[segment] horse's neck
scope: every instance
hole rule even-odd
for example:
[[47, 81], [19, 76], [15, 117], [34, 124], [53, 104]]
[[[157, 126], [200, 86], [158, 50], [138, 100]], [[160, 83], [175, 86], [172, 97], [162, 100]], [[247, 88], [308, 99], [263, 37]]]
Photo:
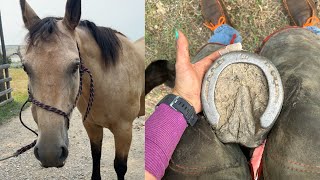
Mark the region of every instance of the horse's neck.
[[140, 72], [141, 68], [144, 72], [144, 41], [140, 40], [135, 43], [130, 42], [127, 37], [117, 34], [117, 35], [121, 44], [121, 48], [119, 51], [119, 56], [114, 65], [111, 64], [107, 65], [105, 64], [105, 60], [100, 49], [93, 36], [83, 29], [77, 28], [78, 39], [81, 57], [83, 62], [91, 71], [95, 71], [103, 73], [109, 73], [108, 75], [112, 76], [116, 76], [125, 72], [135, 74], [134, 72], [128, 72], [136, 70]]
[[[105, 67], [105, 63], [104, 58], [102, 54], [101, 50], [99, 46], [92, 35], [86, 30], [79, 28], [77, 28], [77, 41], [79, 48], [81, 59], [85, 65], [86, 66], [90, 69], [93, 69], [90, 71], [100, 71], [97, 69], [104, 67]], [[102, 69], [101, 69], [102, 71], [104, 70]]]
[[[89, 31], [81, 28], [77, 28], [77, 41], [79, 44], [80, 52], [82, 57], [84, 61], [84, 63], [86, 63], [90, 64], [90, 62], [85, 62], [88, 61], [92, 61], [94, 60], [96, 64], [97, 62], [105, 64], [104, 63], [102, 53], [100, 48], [93, 36], [91, 35]], [[121, 46], [125, 46], [126, 41], [122, 38], [119, 38]], [[119, 55], [121, 54], [120, 52]]]
[[141, 38], [134, 42], [134, 45], [138, 52], [143, 56], [145, 55], [145, 40], [143, 36], [142, 38]]
[[[106, 101], [110, 99], [117, 99], [120, 93], [123, 100], [116, 100], [119, 104], [128, 101], [133, 97], [130, 96], [137, 96], [139, 97], [144, 94], [144, 54], [139, 52], [133, 43], [123, 36], [119, 35], [120, 42], [122, 47], [119, 54], [117, 61], [114, 65], [110, 64], [106, 65], [100, 48], [93, 37], [84, 30], [79, 29], [78, 32], [78, 39], [81, 58], [85, 66], [92, 72], [95, 88], [95, 99], [104, 99]], [[83, 92], [82, 97], [79, 102], [78, 107], [81, 112], [85, 111], [86, 107], [86, 100], [89, 96], [89, 79], [86, 74], [83, 79]], [[102, 108], [105, 104], [99, 104]], [[95, 101], [96, 106], [98, 106], [97, 101]], [[119, 92], [120, 88], [122, 92]]]

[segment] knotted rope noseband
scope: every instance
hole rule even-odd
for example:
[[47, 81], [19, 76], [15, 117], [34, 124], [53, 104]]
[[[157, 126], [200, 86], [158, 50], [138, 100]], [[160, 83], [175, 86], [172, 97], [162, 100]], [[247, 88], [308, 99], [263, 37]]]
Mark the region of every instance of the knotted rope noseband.
[[[94, 99], [94, 89], [93, 78], [92, 74], [89, 69], [85, 67], [82, 61], [79, 48], [77, 43], [78, 53], [79, 51], [80, 65], [79, 70], [80, 76], [80, 80], [78, 92], [74, 103], [71, 109], [67, 112], [65, 112], [59, 109], [49, 105], [47, 105], [41, 102], [34, 98], [29, 88], [28, 89], [28, 94], [29, 96], [25, 103], [22, 106], [20, 110], [19, 117], [21, 124], [26, 128], [32, 132], [38, 137], [38, 133], [33, 130], [26, 125], [22, 120], [22, 111], [25, 105], [30, 102], [35, 105], [39, 107], [48, 111], [53, 112], [64, 117], [67, 121], [67, 126], [69, 130], [70, 119], [70, 115], [75, 107], [81, 94], [82, 94], [83, 74], [86, 73], [90, 76], [90, 91], [88, 103], [87, 107], [86, 112], [83, 118], [83, 121], [85, 121], [92, 107]], [[36, 145], [37, 140], [34, 140], [33, 142], [28, 145], [25, 146], [16, 151], [15, 153], [10, 156], [0, 159], [0, 161], [2, 161], [8, 159], [12, 157], [15, 157], [25, 152], [30, 149]]]

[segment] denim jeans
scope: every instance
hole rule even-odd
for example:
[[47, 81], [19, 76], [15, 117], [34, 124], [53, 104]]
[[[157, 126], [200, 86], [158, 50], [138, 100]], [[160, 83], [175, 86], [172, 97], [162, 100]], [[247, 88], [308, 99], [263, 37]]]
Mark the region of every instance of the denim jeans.
[[319, 28], [316, 26], [309, 26], [305, 28], [311, 31], [317, 35], [320, 35], [320, 28]]
[[[230, 26], [226, 24], [224, 24], [215, 29], [213, 34], [210, 38], [208, 42], [211, 43], [218, 43], [223, 45], [227, 45], [231, 44], [232, 40], [233, 40], [234, 43], [240, 43], [242, 42], [242, 38], [240, 34], [237, 30]], [[307, 29], [318, 35], [320, 35], [320, 28], [319, 28], [315, 26], [309, 26], [305, 28]]]
[[242, 42], [242, 38], [240, 34], [237, 30], [230, 26], [226, 24], [224, 24], [215, 29], [213, 34], [210, 38], [208, 42], [211, 43], [218, 43], [223, 45], [227, 45], [231, 44], [232, 39], [233, 40], [235, 44], [236, 43]]

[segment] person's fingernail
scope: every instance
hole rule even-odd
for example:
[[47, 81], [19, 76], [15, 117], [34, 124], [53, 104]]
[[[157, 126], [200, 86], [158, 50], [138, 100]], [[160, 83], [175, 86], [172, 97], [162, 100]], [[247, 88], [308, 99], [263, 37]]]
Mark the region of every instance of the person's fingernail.
[[175, 39], [177, 40], [179, 38], [179, 34], [176, 28], [175, 31]]

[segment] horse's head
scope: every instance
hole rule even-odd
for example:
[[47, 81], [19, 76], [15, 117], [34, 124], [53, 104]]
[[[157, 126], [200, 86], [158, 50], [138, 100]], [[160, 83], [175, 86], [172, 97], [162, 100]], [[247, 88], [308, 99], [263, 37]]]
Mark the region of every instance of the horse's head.
[[[26, 52], [23, 59], [23, 66], [29, 78], [29, 87], [32, 97], [44, 104], [57, 108], [67, 113], [72, 109], [77, 95], [79, 84], [79, 71], [80, 59], [77, 46], [75, 29], [79, 22], [81, 14], [81, 0], [67, 0], [65, 16], [62, 18], [48, 18], [40, 19], [34, 11], [25, 0], [20, 0], [20, 2], [24, 23], [29, 32], [27, 36], [28, 42]], [[39, 131], [39, 135], [37, 143], [34, 149], [34, 153], [37, 159], [41, 162], [44, 167], [62, 167], [68, 155], [68, 136], [67, 132], [69, 123], [66, 118], [53, 112], [48, 111], [37, 106], [33, 105], [31, 109], [33, 117], [38, 126]]]

